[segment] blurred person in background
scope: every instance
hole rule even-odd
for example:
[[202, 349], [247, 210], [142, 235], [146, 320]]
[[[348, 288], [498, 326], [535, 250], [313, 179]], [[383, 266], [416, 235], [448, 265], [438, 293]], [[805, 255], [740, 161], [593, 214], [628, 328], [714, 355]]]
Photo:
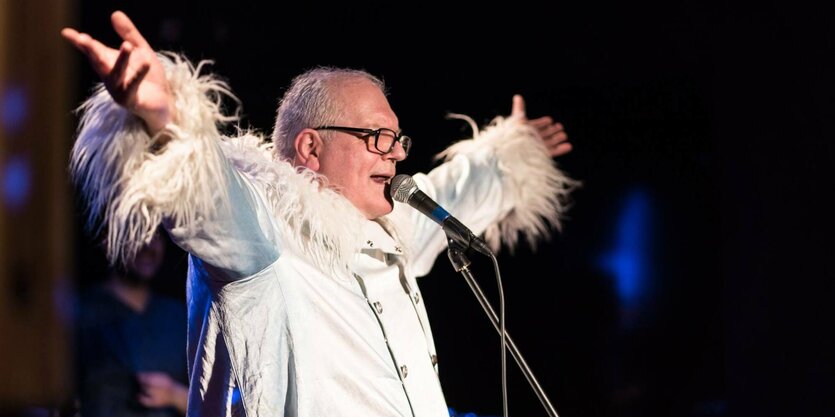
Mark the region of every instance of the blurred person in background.
[[184, 415], [187, 408], [186, 309], [183, 301], [159, 293], [152, 288], [151, 281], [158, 278], [164, 258], [166, 247], [164, 234], [158, 232], [149, 243], [140, 249], [133, 260], [124, 267], [112, 266], [105, 281], [87, 290], [82, 294], [78, 327], [79, 334], [78, 357], [78, 385], [81, 415], [85, 417], [174, 417]]

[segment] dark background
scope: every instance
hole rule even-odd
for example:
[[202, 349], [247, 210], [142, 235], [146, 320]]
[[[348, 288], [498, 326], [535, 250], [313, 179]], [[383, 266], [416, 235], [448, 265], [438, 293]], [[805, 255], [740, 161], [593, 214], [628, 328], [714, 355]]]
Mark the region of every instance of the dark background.
[[[481, 124], [510, 111], [512, 93], [524, 94], [530, 118], [548, 114], [563, 123], [576, 150], [556, 160], [562, 169], [583, 182], [561, 231], [533, 250], [524, 246], [501, 254], [508, 329], [561, 416], [833, 416], [833, 294], [830, 235], [833, 92], [833, 13], [769, 2], [751, 8], [713, 4], [552, 4], [544, 6], [518, 2], [472, 7], [374, 2], [300, 5], [242, 1], [209, 1], [190, 4], [156, 1], [110, 2], [80, 1], [76, 26], [113, 46], [119, 41], [109, 26], [109, 13], [118, 8], [127, 12], [155, 48], [183, 53], [193, 60], [214, 59], [211, 71], [226, 79], [243, 103], [241, 124], [270, 133], [277, 101], [293, 76], [317, 64], [363, 68], [385, 79], [402, 128], [416, 140], [413, 152], [397, 171], [410, 174], [433, 167], [432, 156], [456, 140], [471, 137], [464, 122], [444, 119], [447, 112], [465, 113]], [[461, 414], [501, 415], [499, 340], [468, 288], [442, 255], [432, 273], [421, 282], [440, 358], [440, 375], [449, 406]], [[547, 415], [509, 356], [510, 415], [541, 416]], [[78, 225], [77, 275], [82, 288], [104, 274], [100, 254]], [[160, 289], [182, 298], [186, 256], [172, 247]], [[496, 306], [495, 282], [487, 259], [474, 259], [476, 276]], [[88, 94], [95, 78], [79, 54], [78, 102]]]

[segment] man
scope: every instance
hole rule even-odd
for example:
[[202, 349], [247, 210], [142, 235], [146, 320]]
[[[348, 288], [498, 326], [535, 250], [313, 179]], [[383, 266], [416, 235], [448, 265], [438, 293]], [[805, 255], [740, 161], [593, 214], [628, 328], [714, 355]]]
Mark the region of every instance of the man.
[[[378, 79], [362, 71], [322, 68], [306, 72], [293, 81], [278, 110], [273, 147], [254, 135], [221, 139], [215, 123], [229, 119], [220, 113], [219, 95], [228, 93], [223, 84], [203, 75], [180, 57], [157, 55], [126, 16], [120, 12], [112, 14], [113, 25], [124, 41], [118, 51], [72, 29], [63, 29], [63, 36], [85, 53], [105, 84], [86, 103], [71, 166], [93, 213], [104, 213], [110, 257], [127, 260], [161, 223], [175, 242], [190, 253], [188, 295], [190, 380], [189, 415], [446, 416], [448, 412], [437, 375], [437, 359], [426, 313], [415, 278], [426, 274], [447, 243], [441, 228], [411, 208], [391, 202], [388, 187], [397, 163], [407, 156], [412, 140], [403, 135]], [[571, 150], [562, 126], [544, 118], [527, 122], [521, 97], [516, 96], [512, 116], [481, 132], [477, 141], [462, 141], [445, 152], [447, 161], [428, 174], [413, 177], [421, 188], [497, 248], [502, 240], [514, 245], [520, 232], [533, 241], [558, 223], [563, 201], [573, 182], [556, 169], [551, 158]]]

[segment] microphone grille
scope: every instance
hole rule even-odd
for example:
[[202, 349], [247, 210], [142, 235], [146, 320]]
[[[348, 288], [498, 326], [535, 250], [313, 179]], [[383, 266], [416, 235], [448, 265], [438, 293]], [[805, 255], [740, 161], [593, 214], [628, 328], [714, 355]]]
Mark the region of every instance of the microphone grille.
[[390, 193], [391, 197], [396, 201], [403, 203], [407, 203], [410, 195], [415, 191], [412, 191], [418, 187], [412, 177], [406, 174], [401, 174], [394, 177], [391, 182]]

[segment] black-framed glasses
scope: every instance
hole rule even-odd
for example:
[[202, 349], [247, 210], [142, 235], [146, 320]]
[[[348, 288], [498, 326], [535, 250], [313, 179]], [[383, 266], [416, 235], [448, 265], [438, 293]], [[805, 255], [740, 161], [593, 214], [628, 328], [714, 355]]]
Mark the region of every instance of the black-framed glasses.
[[369, 151], [372, 151], [372, 142], [368, 139], [373, 138], [373, 149], [383, 155], [387, 154], [393, 151], [395, 143], [399, 142], [403, 148], [406, 157], [408, 156], [411, 146], [412, 141], [410, 137], [386, 128], [371, 129], [339, 126], [327, 126], [322, 126], [316, 127], [315, 130], [337, 130], [341, 131], [359, 133], [364, 134], [359, 137], [367, 141]]

